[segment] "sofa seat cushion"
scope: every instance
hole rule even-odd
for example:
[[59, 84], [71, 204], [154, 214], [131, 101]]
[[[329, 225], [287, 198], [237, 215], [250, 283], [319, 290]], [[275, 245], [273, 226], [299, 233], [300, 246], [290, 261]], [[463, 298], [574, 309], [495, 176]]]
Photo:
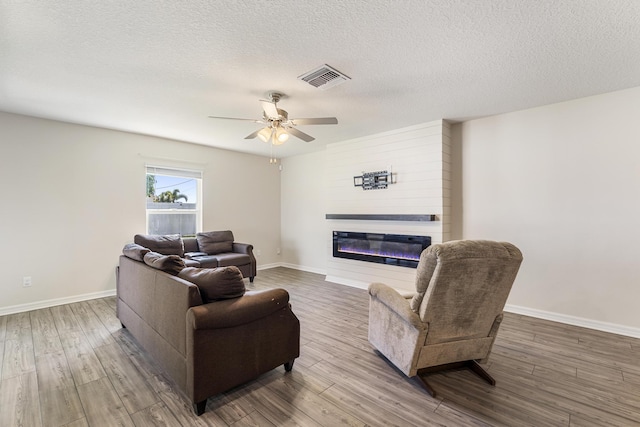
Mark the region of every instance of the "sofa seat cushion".
[[194, 268], [188, 267], [183, 269], [178, 275], [181, 278], [189, 281], [197, 285], [199, 289], [204, 303], [225, 299], [236, 298], [245, 294], [245, 287], [242, 275], [239, 269], [233, 265], [229, 267], [211, 268]]
[[204, 252], [200, 252], [198, 251], [196, 252], [185, 252], [184, 254], [184, 258], [188, 259], [192, 259], [193, 258], [207, 256], [208, 254]]
[[199, 256], [193, 257], [188, 261], [194, 261], [198, 263], [201, 268], [215, 268], [219, 266], [218, 264], [218, 260], [217, 256], [211, 255], [207, 255], [205, 256]]
[[246, 254], [232, 253], [221, 253], [214, 256], [217, 258], [219, 268], [220, 267], [231, 266], [238, 266], [250, 264], [251, 262], [250, 256]]
[[200, 263], [196, 260], [193, 259], [183, 258], [183, 261], [186, 267], [201, 267], [201, 263]]

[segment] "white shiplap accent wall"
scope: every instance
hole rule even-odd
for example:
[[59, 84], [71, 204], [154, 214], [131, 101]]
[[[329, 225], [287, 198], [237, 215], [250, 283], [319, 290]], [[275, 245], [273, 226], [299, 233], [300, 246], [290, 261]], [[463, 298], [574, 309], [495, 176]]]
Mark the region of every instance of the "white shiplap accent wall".
[[[331, 234], [333, 230], [401, 234], [430, 235], [433, 243], [439, 243], [449, 239], [450, 182], [450, 147], [449, 126], [443, 119], [423, 124], [327, 146], [327, 181], [328, 191], [327, 214], [435, 214], [438, 220], [433, 222], [389, 221], [327, 220], [328, 251], [327, 280], [365, 288], [370, 282], [381, 281], [399, 289], [414, 290], [415, 269], [336, 258], [332, 256]], [[365, 172], [387, 170], [390, 166], [396, 182], [385, 189], [366, 191], [359, 187], [354, 187], [353, 178]]]

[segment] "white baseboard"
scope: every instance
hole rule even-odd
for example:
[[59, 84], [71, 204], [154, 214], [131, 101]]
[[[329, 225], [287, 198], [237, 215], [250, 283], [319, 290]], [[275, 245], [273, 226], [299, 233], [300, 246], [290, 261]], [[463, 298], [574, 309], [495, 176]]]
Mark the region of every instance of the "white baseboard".
[[258, 265], [257, 267], [257, 271], [264, 270], [265, 270], [282, 266], [282, 264], [280, 263], [274, 263], [270, 264], [266, 264]]
[[611, 333], [627, 336], [635, 338], [640, 338], [640, 328], [636, 328], [622, 325], [605, 322], [546, 311], [508, 304], [505, 307], [505, 311], [509, 312], [557, 322], [601, 331]]
[[326, 273], [325, 271], [317, 268], [284, 263], [283, 262], [280, 266], [284, 267], [298, 270], [317, 274], [321, 275], [325, 275]]
[[[557, 322], [580, 327], [637, 338], [640, 338], [640, 328], [636, 328], [627, 326], [567, 315], [519, 306], [506, 304], [505, 311], [509, 312]], [[368, 283], [341, 278], [333, 276], [326, 276], [325, 280], [330, 282], [362, 289], [368, 289]], [[296, 269], [298, 266], [287, 265], [287, 267]], [[399, 291], [401, 294], [407, 291]]]
[[353, 280], [343, 278], [334, 276], [326, 276], [325, 280], [329, 282], [340, 284], [356, 288], [363, 289], [367, 290], [370, 283]]
[[67, 297], [52, 299], [4, 307], [0, 307], [0, 316], [30, 311], [45, 308], [77, 302], [94, 299], [112, 296], [116, 295], [116, 289], [90, 293]]
[[346, 279], [340, 277], [334, 276], [327, 276], [324, 270], [312, 267], [303, 266], [295, 264], [285, 263], [280, 263], [278, 264], [274, 264], [270, 267], [258, 268], [262, 269], [278, 267], [283, 267], [292, 269], [302, 271], [313, 273], [321, 275], [325, 275], [325, 281], [352, 287], [363, 289], [368, 289], [368, 283]]
[[286, 263], [274, 263], [262, 265], [257, 268], [259, 270], [263, 270], [280, 267], [288, 268], [296, 270], [308, 272], [323, 275], [325, 274], [325, 271], [317, 268], [312, 267], [308, 267], [294, 264]]
[[[636, 338], [640, 338], [640, 328], [637, 328], [557, 313], [508, 304], [505, 307], [505, 311], [509, 312], [562, 323]], [[10, 306], [0, 307], [0, 316], [24, 312], [61, 305], [116, 295], [116, 289], [90, 293], [29, 303]], [[264, 270], [279, 267], [284, 267], [323, 275], [326, 273], [320, 269], [285, 263], [274, 263], [259, 266], [257, 270]], [[362, 289], [368, 289], [368, 283], [346, 279], [334, 276], [326, 276], [325, 280], [330, 282]]]

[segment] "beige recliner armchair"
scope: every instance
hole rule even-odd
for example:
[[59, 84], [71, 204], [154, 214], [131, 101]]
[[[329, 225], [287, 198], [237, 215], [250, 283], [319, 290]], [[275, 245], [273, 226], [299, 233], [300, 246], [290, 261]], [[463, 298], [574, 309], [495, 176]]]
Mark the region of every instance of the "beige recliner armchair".
[[495, 381], [476, 361], [485, 362], [490, 353], [503, 316], [503, 309], [522, 260], [522, 255], [518, 248], [509, 243], [478, 240], [465, 240], [432, 245], [423, 251], [417, 268], [416, 285], [416, 294], [407, 298], [383, 283], [372, 283], [369, 287], [370, 300], [369, 319], [369, 341], [390, 361], [406, 375], [410, 377], [418, 376], [429, 393], [435, 397], [435, 392], [422, 376], [427, 372], [466, 365], [488, 382], [495, 386]]

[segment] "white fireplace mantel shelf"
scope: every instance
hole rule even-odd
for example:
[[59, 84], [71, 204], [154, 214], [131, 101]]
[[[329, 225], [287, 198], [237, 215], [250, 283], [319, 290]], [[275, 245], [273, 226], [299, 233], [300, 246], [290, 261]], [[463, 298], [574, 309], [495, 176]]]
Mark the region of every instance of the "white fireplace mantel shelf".
[[438, 220], [436, 215], [432, 214], [419, 215], [415, 214], [326, 214], [326, 220], [361, 220], [384, 221], [408, 221], [429, 222]]

